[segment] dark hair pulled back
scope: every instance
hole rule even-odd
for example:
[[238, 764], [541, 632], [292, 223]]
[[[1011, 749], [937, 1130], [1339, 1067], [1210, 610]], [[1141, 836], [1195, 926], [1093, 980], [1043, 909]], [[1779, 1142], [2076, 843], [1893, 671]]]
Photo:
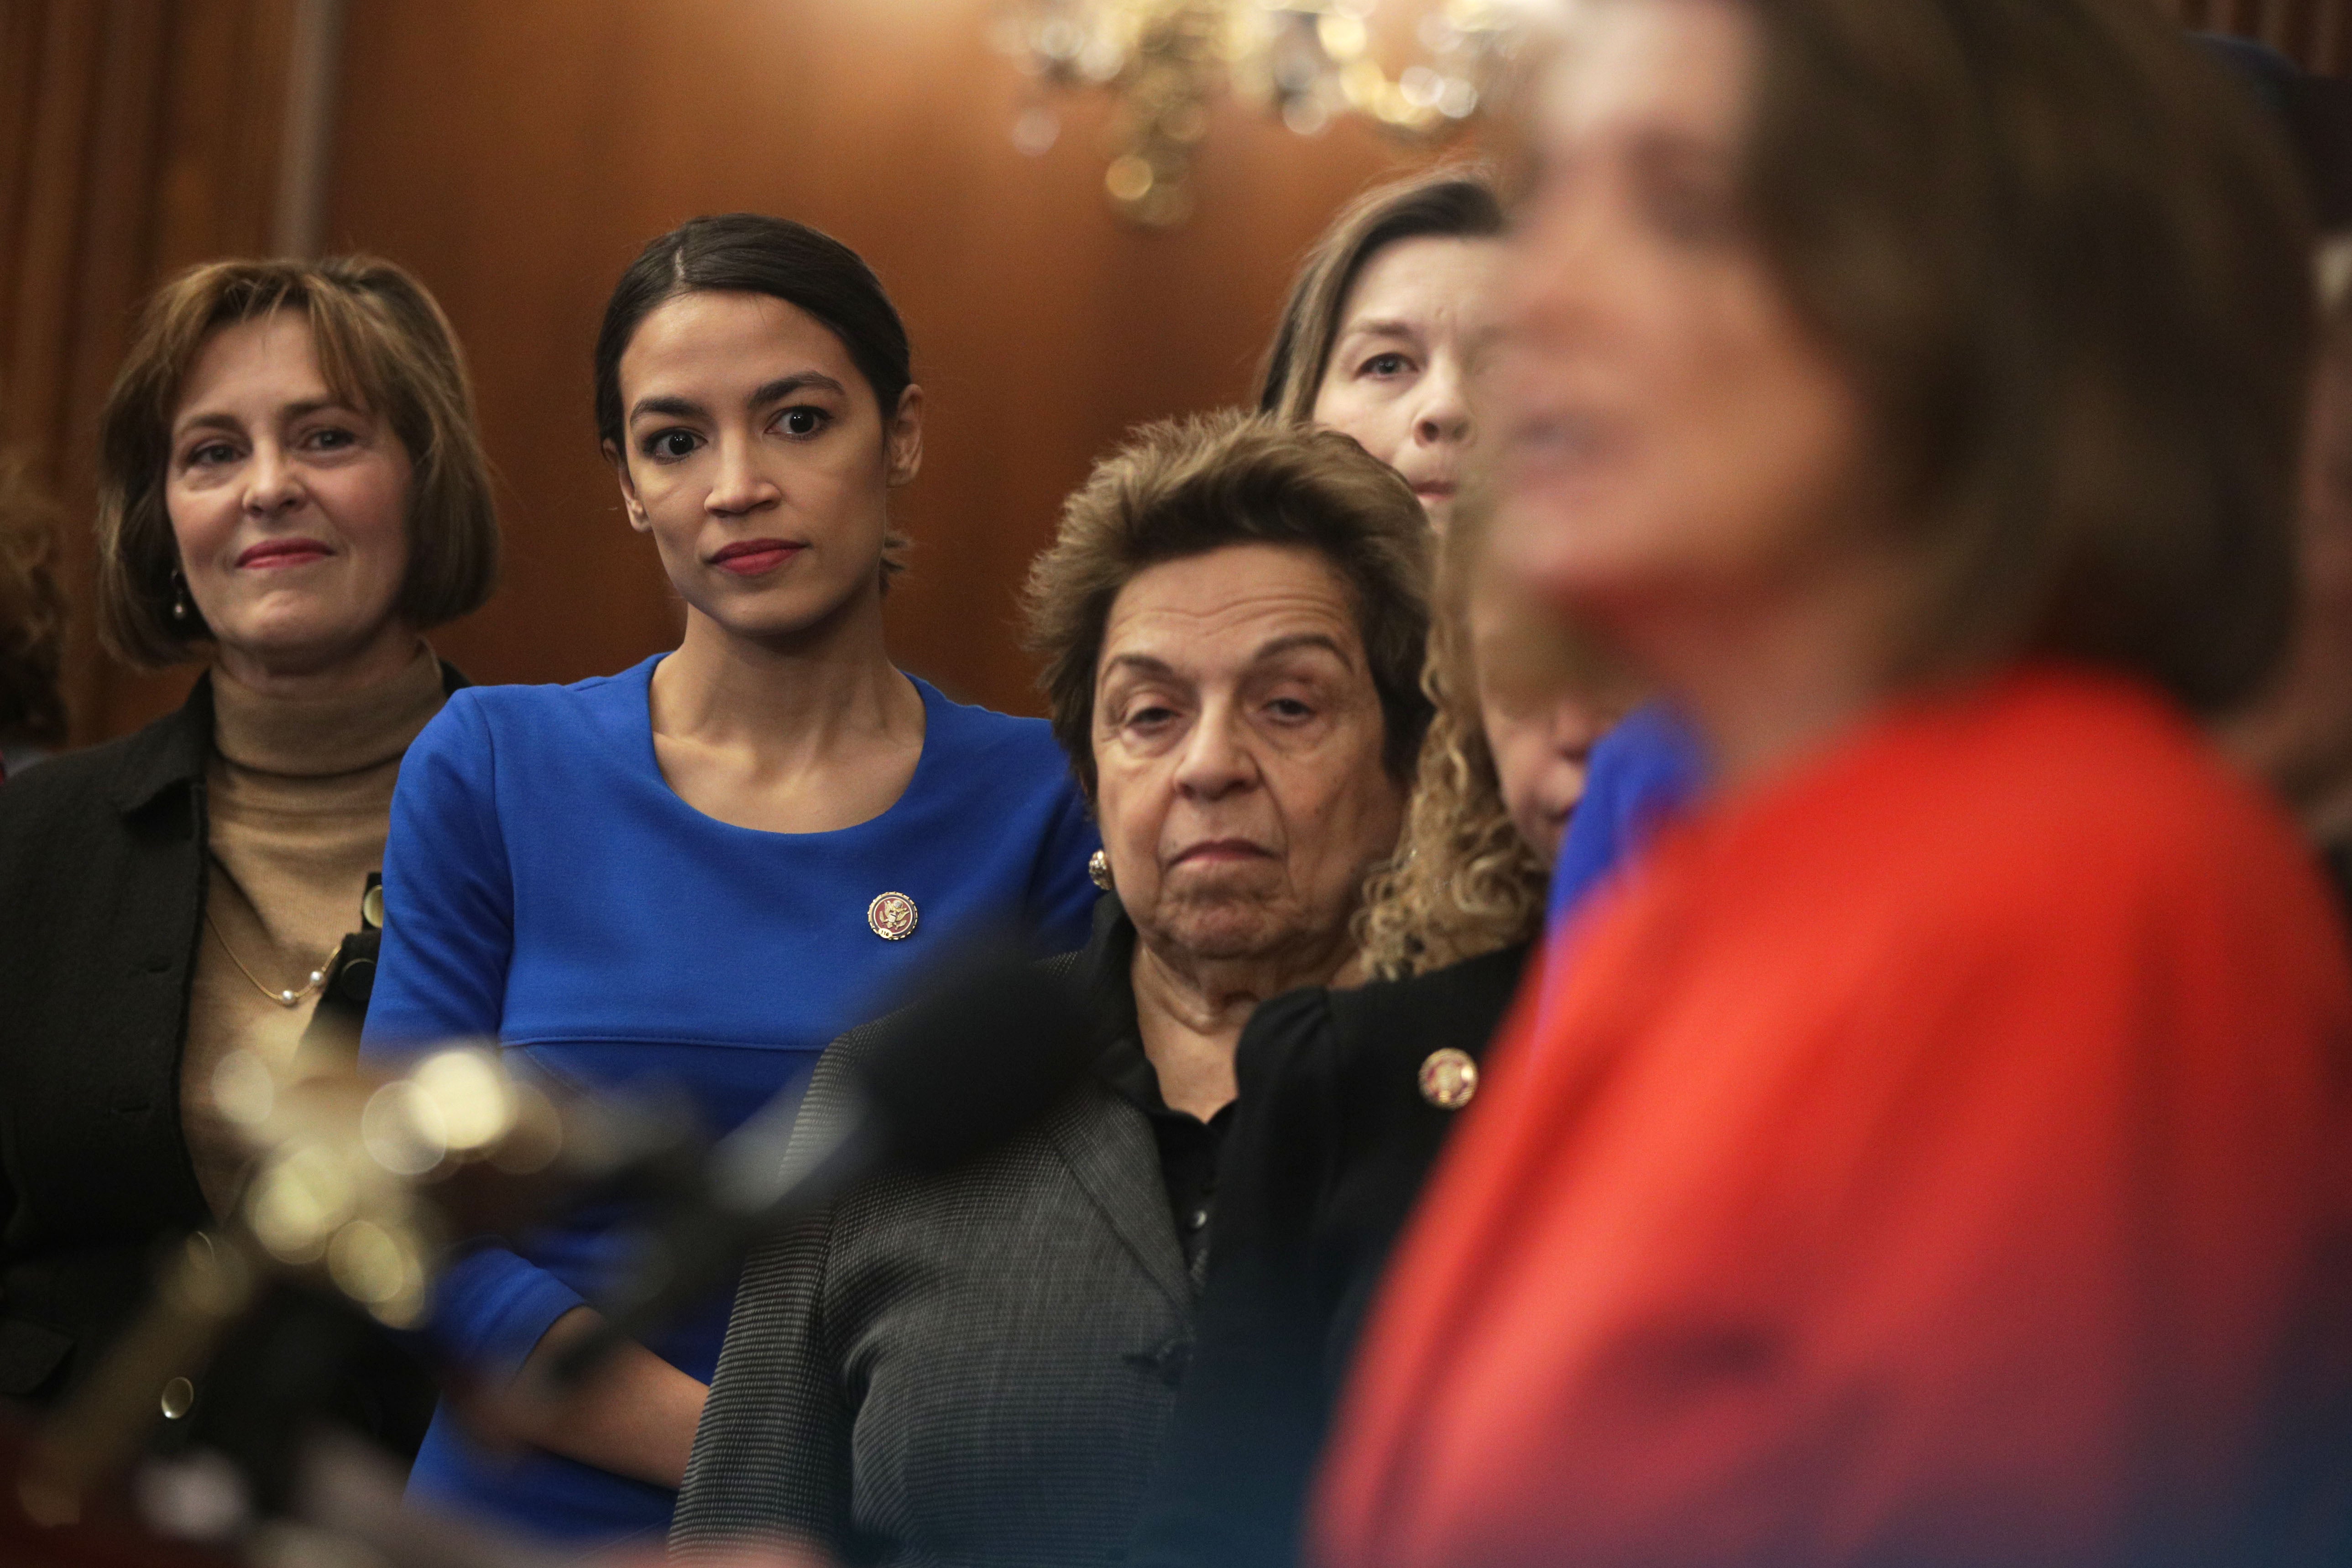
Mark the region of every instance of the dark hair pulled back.
[[624, 448], [624, 414], [619, 380], [619, 363], [643, 320], [669, 300], [691, 291], [764, 294], [793, 305], [824, 325], [839, 340], [874, 394], [886, 426], [912, 379], [908, 340], [902, 321], [876, 274], [854, 250], [814, 227], [755, 212], [698, 216], [647, 244], [619, 280], [608, 302], [595, 344], [593, 363], [595, 417], [599, 440]]

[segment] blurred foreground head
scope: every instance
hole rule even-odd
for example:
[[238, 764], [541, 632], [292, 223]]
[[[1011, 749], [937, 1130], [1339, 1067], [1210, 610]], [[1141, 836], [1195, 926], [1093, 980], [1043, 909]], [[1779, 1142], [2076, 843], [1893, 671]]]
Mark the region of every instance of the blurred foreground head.
[[2038, 653], [2080, 657], [2141, 675], [2198, 710], [2218, 710], [2253, 688], [2279, 655], [2294, 584], [2290, 525], [2309, 331], [2308, 237], [2294, 180], [2245, 92], [2138, 0], [1581, 0], [1538, 89], [1528, 132], [1524, 202], [1504, 288], [1511, 340], [1491, 382], [1503, 502], [1498, 549], [1538, 590], [1615, 635], [1637, 660], [1687, 693], [1762, 647], [1827, 636], [1844, 661], [1820, 678], [1878, 694]]

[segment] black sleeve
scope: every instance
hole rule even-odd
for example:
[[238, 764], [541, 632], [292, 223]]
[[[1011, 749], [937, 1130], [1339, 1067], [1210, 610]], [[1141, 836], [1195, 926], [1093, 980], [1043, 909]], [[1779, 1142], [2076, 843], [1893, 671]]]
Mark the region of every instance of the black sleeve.
[[1243, 1568], [1291, 1563], [1297, 1555], [1301, 1511], [1329, 1415], [1323, 1360], [1332, 1291], [1318, 1276], [1312, 1238], [1339, 1143], [1331, 1084], [1334, 1053], [1328, 993], [1318, 989], [1291, 993], [1260, 1006], [1238, 1043], [1236, 1109], [1222, 1158], [1205, 1289], [1198, 1312], [1195, 1347], [1160, 1463], [1127, 1561], [1130, 1568]]

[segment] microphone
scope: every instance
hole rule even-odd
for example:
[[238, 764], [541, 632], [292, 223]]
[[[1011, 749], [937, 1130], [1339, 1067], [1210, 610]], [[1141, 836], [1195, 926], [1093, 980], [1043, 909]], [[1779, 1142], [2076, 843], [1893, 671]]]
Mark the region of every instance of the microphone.
[[1086, 995], [1066, 965], [1000, 962], [971, 967], [878, 1025], [870, 1044], [845, 1064], [847, 1093], [829, 1126], [807, 1129], [793, 1146], [799, 1097], [778, 1096], [711, 1151], [698, 1192], [648, 1229], [637, 1266], [601, 1309], [600, 1326], [564, 1348], [549, 1368], [555, 1387], [574, 1385], [623, 1342], [639, 1339], [722, 1285], [746, 1252], [768, 1232], [864, 1181], [887, 1173], [940, 1174], [1002, 1143], [1055, 1105], [1098, 1054], [1097, 1034]]

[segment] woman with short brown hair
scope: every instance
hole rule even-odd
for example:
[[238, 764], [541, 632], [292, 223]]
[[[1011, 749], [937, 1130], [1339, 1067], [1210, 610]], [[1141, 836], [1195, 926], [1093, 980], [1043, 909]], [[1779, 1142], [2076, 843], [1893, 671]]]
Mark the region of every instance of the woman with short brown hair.
[[353, 256], [315, 262], [221, 262], [195, 268], [155, 295], [107, 405], [103, 421], [98, 531], [100, 625], [111, 648], [127, 661], [150, 668], [179, 662], [212, 637], [201, 605], [183, 590], [184, 571], [167, 503], [173, 418], [185, 379], [213, 337], [224, 326], [267, 320], [281, 310], [300, 312], [320, 377], [333, 395], [377, 411], [412, 465], [406, 487], [407, 558], [395, 601], [399, 624], [423, 631], [479, 608], [495, 584], [499, 548], [496, 512], [461, 353], [440, 307], [410, 274], [387, 261]]
[[[185, 705], [131, 737], [45, 763], [0, 789], [0, 1016], [9, 1020], [0, 1078], [0, 1395], [45, 1403], [82, 1380], [146, 1287], [149, 1252], [158, 1237], [207, 1224], [237, 1198], [245, 1160], [211, 1096], [214, 1068], [236, 1046], [282, 1057], [297, 1047], [341, 937], [361, 926], [366, 880], [382, 860], [394, 778], [406, 748], [462, 679], [435, 658], [421, 634], [480, 605], [496, 574], [497, 525], [460, 351], [437, 305], [409, 273], [369, 257], [319, 261], [223, 261], [190, 268], [152, 298], [104, 411], [99, 524], [100, 626], [117, 654], [142, 666], [205, 660]], [[413, 1444], [422, 1410], [379, 1411], [378, 1430]]]
[[1713, 793], [1586, 910], [1495, 1061], [1499, 1094], [1472, 1108], [1385, 1280], [1325, 1468], [1315, 1555], [1333, 1568], [1381, 1564], [2186, 1563], [2343, 1559], [2343, 1447], [2352, 1405], [2342, 1352], [2352, 978], [2330, 900], [2291, 824], [2214, 752], [2193, 721], [2248, 691], [2279, 654], [2292, 591], [2290, 523], [2309, 334], [2308, 237], [2283, 161], [2240, 90], [2138, 0], [1599, 0], [1577, 10], [1529, 130], [1533, 169], [1505, 263], [1507, 336], [1492, 384], [1503, 558], [1534, 591], [1610, 637], [1697, 725], [1715, 765]]

